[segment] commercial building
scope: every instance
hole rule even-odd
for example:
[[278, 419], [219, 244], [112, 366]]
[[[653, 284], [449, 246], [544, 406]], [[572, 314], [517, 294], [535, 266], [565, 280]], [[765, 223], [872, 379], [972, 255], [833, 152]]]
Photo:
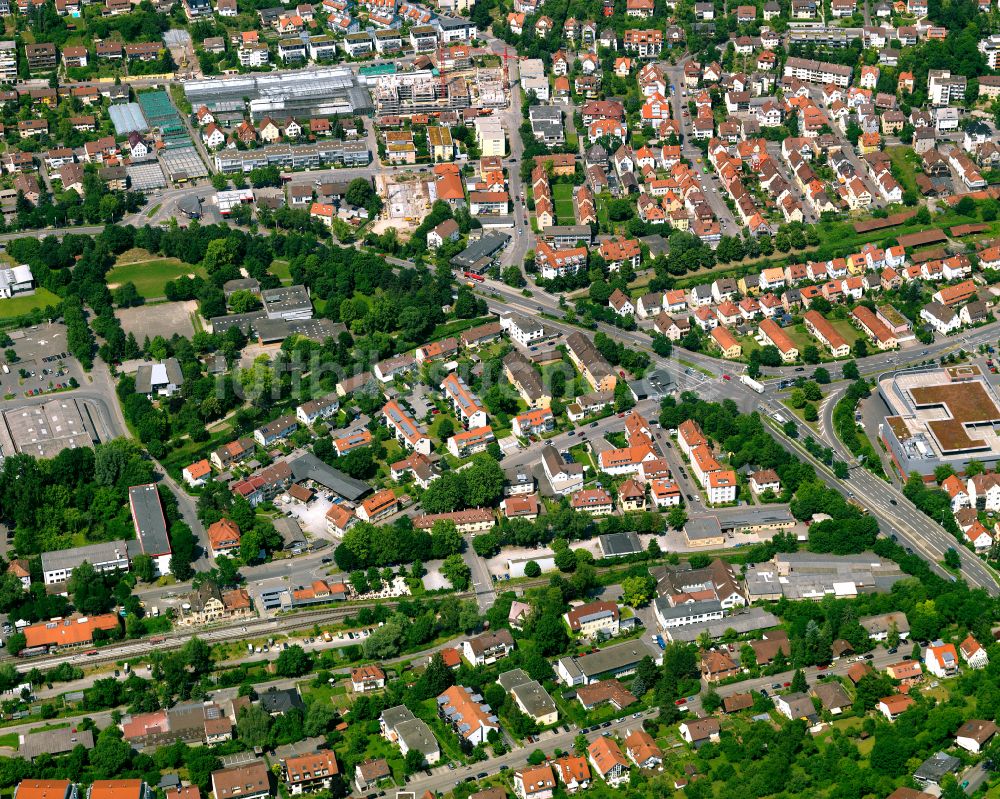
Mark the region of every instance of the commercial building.
[[[72, 570], [84, 562], [89, 563], [97, 572], [107, 572], [117, 570], [128, 571], [130, 567], [129, 542], [121, 541], [98, 543], [70, 549], [42, 553], [41, 558], [44, 585], [55, 585], [68, 580]], [[131, 547], [136, 547], [135, 541]]]
[[129, 487], [129, 503], [137, 540], [143, 553], [151, 557], [153, 561], [154, 572], [158, 577], [167, 574], [170, 570], [171, 548], [161, 501], [156, 487], [153, 483]]
[[325, 165], [364, 166], [370, 164], [371, 154], [365, 141], [344, 142], [337, 140], [323, 140], [303, 145], [274, 144], [251, 150], [222, 150], [215, 154], [215, 164], [218, 171], [228, 174], [240, 172], [249, 172], [254, 169], [272, 166], [284, 170], [316, 169]]
[[65, 448], [91, 447], [98, 438], [90, 415], [88, 406], [73, 399], [59, 398], [37, 405], [11, 409], [3, 412], [0, 427], [0, 452], [5, 455], [15, 452], [30, 454], [37, 458], [52, 458]]
[[568, 656], [560, 659], [556, 665], [556, 673], [559, 680], [569, 686], [588, 685], [608, 677], [623, 677], [633, 674], [642, 659], [653, 654], [639, 641], [627, 641], [581, 656]]
[[93, 644], [96, 630], [107, 632], [119, 629], [119, 617], [113, 613], [89, 617], [77, 615], [39, 623], [25, 627], [20, 631], [25, 635], [27, 649], [32, 649], [36, 647], [61, 648]]
[[770, 561], [748, 568], [746, 575], [747, 597], [750, 602], [761, 600], [777, 600], [783, 596], [794, 600], [809, 599], [819, 600], [828, 595], [844, 598], [856, 596], [861, 593], [886, 592], [905, 576], [898, 566], [871, 553], [840, 556], [802, 552], [778, 554]]
[[878, 381], [878, 392], [890, 411], [879, 427], [879, 435], [889, 452], [894, 464], [903, 476], [915, 472], [930, 480], [938, 466], [948, 465], [961, 474], [970, 460], [988, 461], [1000, 459], [1000, 437], [997, 433], [997, 425], [1000, 421], [1000, 403], [993, 387], [977, 366], [968, 365], [937, 369], [921, 369], [887, 374]]

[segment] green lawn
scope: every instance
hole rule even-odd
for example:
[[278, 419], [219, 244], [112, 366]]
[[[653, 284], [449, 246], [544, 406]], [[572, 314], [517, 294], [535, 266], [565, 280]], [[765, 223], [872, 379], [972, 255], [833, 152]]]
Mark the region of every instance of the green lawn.
[[269, 271], [281, 280], [282, 283], [291, 283], [290, 268], [290, 264], [287, 260], [281, 259], [277, 259], [272, 262]]
[[108, 283], [112, 285], [130, 282], [134, 283], [139, 294], [147, 299], [164, 297], [166, 283], [179, 277], [191, 274], [205, 276], [201, 267], [185, 264], [178, 259], [166, 258], [116, 265], [108, 274]]
[[904, 191], [911, 191], [919, 195], [915, 179], [919, 158], [909, 146], [896, 146], [885, 149], [890, 158]]
[[798, 324], [783, 328], [784, 331], [795, 344], [801, 354], [805, 347], [812, 345], [822, 349], [822, 346], [819, 341], [813, 338], [805, 328], [803, 324]]
[[571, 184], [561, 183], [553, 186], [553, 198], [558, 224], [562, 225], [575, 224], [576, 220], [573, 199], [573, 187]]
[[862, 336], [858, 328], [854, 327], [851, 322], [845, 319], [828, 319], [830, 323], [845, 340], [853, 347], [855, 341]]
[[12, 319], [31, 312], [36, 309], [43, 309], [48, 306], [56, 306], [61, 302], [61, 298], [45, 288], [38, 287], [34, 294], [9, 298], [0, 299], [0, 319]]

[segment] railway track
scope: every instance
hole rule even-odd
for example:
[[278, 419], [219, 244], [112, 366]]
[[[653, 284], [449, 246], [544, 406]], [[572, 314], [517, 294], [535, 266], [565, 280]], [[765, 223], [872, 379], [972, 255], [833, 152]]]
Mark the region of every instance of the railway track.
[[[0, 658], [0, 662], [13, 662], [20, 673], [26, 673], [36, 668], [44, 671], [65, 663], [84, 668], [146, 657], [153, 651], [173, 651], [181, 648], [195, 636], [208, 643], [223, 643], [272, 636], [276, 633], [284, 633], [316, 624], [336, 622], [357, 614], [361, 609], [384, 606], [394, 608], [403, 600], [379, 600], [297, 611], [283, 615], [214, 627], [174, 630], [161, 636], [125, 641], [97, 650], [95, 654], [85, 654], [79, 651], [58, 652], [43, 656], [22, 659], [5, 653]], [[549, 576], [517, 582], [517, 590], [522, 590], [549, 584]], [[475, 599], [477, 595], [473, 590], [446, 595], [462, 600]], [[598, 573], [616, 567], [598, 567]]]
[[[301, 611], [271, 618], [251, 620], [245, 623], [188, 630], [176, 630], [161, 637], [138, 639], [95, 650], [96, 654], [89, 655], [78, 652], [55, 653], [46, 656], [23, 659], [4, 654], [0, 661], [13, 661], [20, 672], [25, 673], [35, 668], [44, 670], [66, 663], [82, 667], [104, 664], [147, 656], [153, 651], [178, 650], [194, 637], [210, 643], [221, 643], [270, 636], [320, 623], [338, 622], [357, 614], [361, 609], [381, 606], [396, 607], [399, 601], [379, 601]], [[472, 591], [455, 595], [463, 599], [474, 598]]]

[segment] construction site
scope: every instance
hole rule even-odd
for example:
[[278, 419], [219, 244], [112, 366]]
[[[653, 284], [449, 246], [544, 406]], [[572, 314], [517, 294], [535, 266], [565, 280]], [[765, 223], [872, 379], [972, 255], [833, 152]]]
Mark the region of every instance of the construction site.
[[376, 113], [380, 116], [408, 116], [416, 114], [435, 114], [445, 111], [460, 111], [467, 108], [475, 108], [480, 110], [506, 108], [509, 102], [509, 83], [507, 79], [509, 55], [505, 52], [501, 66], [474, 66], [470, 47], [463, 45], [449, 47], [439, 45], [435, 52], [434, 67], [430, 67], [430, 59], [424, 58], [427, 68], [404, 72], [393, 70], [371, 75], [368, 80]]

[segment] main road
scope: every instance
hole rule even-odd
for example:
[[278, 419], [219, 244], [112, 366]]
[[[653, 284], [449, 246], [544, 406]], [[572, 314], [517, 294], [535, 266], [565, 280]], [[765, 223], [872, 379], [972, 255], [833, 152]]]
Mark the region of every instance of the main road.
[[[879, 521], [881, 530], [887, 535], [892, 535], [925, 559], [942, 575], [949, 575], [940, 564], [949, 548], [958, 550], [962, 565], [961, 573], [971, 586], [985, 589], [993, 595], [1000, 595], [995, 573], [978, 556], [959, 546], [953, 537], [936, 522], [922, 513], [894, 487], [858, 466], [853, 466], [847, 482], [838, 480], [828, 468], [808, 453], [800, 443], [787, 437], [779, 425], [773, 424], [773, 435], [790, 451], [813, 465], [821, 479], [847, 497], [861, 502]], [[788, 412], [772, 389], [760, 396], [735, 380], [706, 380], [702, 373], [684, 366], [673, 358], [663, 359], [651, 352], [647, 334], [637, 331], [626, 331], [599, 323], [597, 329], [649, 353], [652, 366], [666, 371], [674, 378], [679, 390], [694, 390], [701, 398], [710, 400], [733, 399], [743, 411], [758, 410], [773, 419], [774, 414]], [[572, 332], [580, 329], [561, 320], [563, 313], [551, 296], [543, 293], [526, 298], [508, 287], [490, 283], [486, 292], [488, 305], [493, 312], [515, 312], [535, 316], [545, 314], [543, 324], [562, 333]], [[953, 338], [929, 346], [920, 352], [919, 357], [931, 358], [942, 352], [964, 345], [970, 347], [987, 341], [997, 334], [998, 323], [992, 323], [957, 339]], [[684, 357], [714, 375], [719, 367], [732, 371], [733, 364], [684, 351]], [[885, 363], [893, 363], [901, 358], [899, 352], [871, 357], [872, 363], [865, 362], [865, 371]], [[826, 443], [844, 450], [837, 440], [831, 425], [826, 428]], [[850, 465], [852, 458], [844, 458]]]

